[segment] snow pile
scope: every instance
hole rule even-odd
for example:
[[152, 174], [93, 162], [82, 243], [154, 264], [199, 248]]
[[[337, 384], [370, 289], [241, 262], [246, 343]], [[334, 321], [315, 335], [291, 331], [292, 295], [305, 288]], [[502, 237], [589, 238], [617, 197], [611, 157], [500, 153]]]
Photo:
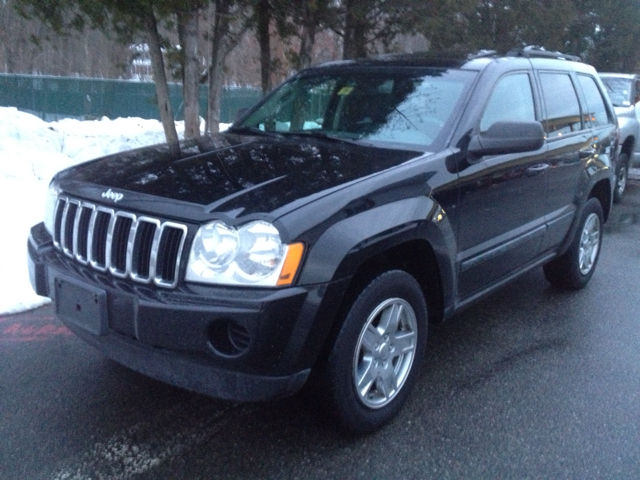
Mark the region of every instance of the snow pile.
[[[72, 165], [112, 153], [163, 142], [164, 136], [161, 122], [136, 118], [122, 118], [115, 120], [81, 121], [68, 119], [47, 123], [32, 115], [10, 108], [0, 108], [0, 232], [0, 314], [15, 313], [44, 304], [49, 300], [35, 295], [29, 283], [27, 264], [27, 239], [31, 226], [43, 220], [45, 199], [48, 183], [55, 172]], [[183, 124], [178, 123], [178, 135], [182, 134]]]

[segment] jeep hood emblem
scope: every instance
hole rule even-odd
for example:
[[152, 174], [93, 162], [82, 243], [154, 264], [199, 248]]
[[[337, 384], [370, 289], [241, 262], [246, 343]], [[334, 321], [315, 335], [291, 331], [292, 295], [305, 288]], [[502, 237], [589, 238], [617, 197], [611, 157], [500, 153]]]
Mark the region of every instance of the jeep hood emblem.
[[115, 192], [111, 190], [113, 189], [108, 189], [108, 190], [104, 192], [101, 194], [102, 198], [108, 199], [114, 201], [112, 202], [116, 203], [123, 199], [124, 195], [121, 193]]

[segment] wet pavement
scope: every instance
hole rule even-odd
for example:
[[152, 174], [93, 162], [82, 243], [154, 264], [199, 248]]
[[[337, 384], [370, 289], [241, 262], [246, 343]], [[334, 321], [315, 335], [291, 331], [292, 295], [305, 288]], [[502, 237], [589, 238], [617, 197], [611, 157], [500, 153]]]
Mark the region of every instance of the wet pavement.
[[607, 225], [600, 262], [589, 286], [578, 292], [557, 292], [547, 284], [539, 268], [430, 331], [427, 360], [416, 388], [399, 417], [384, 429], [369, 436], [352, 438], [337, 432], [315, 412], [303, 394], [273, 403], [239, 404], [218, 401], [159, 383], [111, 362], [71, 334], [54, 317], [50, 306], [16, 315], [0, 315], [0, 479], [314, 479], [494, 479], [499, 478], [640, 479], [640, 170], [631, 172], [628, 192], [622, 203], [615, 206]]

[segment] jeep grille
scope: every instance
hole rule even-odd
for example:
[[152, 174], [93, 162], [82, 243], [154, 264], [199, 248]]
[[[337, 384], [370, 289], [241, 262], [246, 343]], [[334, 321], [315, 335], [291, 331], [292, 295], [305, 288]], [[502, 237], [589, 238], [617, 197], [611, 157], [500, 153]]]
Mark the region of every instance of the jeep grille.
[[57, 200], [55, 222], [54, 245], [66, 255], [85, 265], [89, 265], [98, 271], [109, 272], [116, 277], [127, 278], [143, 283], [153, 283], [165, 287], [175, 287], [178, 281], [180, 260], [188, 228], [184, 225], [121, 211], [62, 196]]

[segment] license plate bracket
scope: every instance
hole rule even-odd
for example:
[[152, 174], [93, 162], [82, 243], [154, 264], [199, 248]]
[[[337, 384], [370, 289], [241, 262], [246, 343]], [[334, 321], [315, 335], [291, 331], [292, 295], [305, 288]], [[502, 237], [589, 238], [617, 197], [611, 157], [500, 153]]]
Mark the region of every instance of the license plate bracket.
[[77, 326], [82, 328], [95, 335], [105, 335], [107, 332], [107, 295], [105, 291], [94, 287], [63, 279], [57, 278], [55, 281], [56, 314], [62, 320], [72, 323]]

